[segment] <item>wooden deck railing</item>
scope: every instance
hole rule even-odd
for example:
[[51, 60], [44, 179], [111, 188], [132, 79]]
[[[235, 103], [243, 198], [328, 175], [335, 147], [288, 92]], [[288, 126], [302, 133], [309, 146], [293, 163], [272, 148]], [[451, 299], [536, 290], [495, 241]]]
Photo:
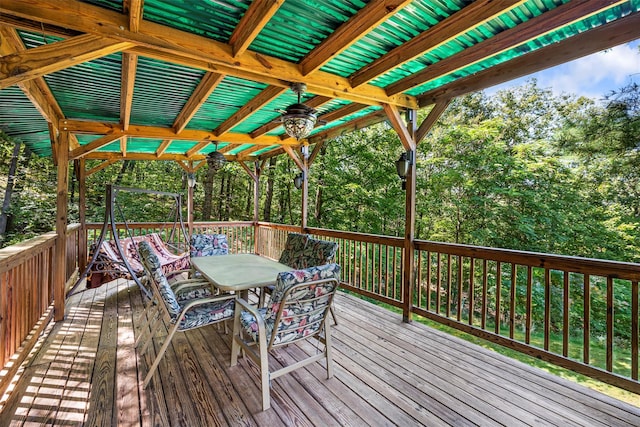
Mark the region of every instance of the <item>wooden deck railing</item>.
[[[339, 243], [336, 260], [342, 267], [343, 288], [564, 367], [640, 394], [639, 371], [639, 295], [640, 265], [636, 264], [423, 241], [415, 241], [415, 281], [411, 288], [411, 301], [403, 301], [403, 238], [319, 229], [306, 229], [305, 233]], [[0, 331], [4, 345], [0, 350], [0, 358], [4, 365], [17, 366], [29, 336], [38, 333], [51, 317], [51, 263], [56, 234], [51, 233], [0, 252]], [[194, 232], [227, 234], [231, 253], [255, 252], [278, 260], [288, 233], [300, 231], [300, 227], [260, 222], [194, 223]], [[134, 236], [159, 231], [166, 241], [171, 236], [164, 223], [136, 223], [128, 226]], [[77, 228], [71, 227], [68, 235], [67, 278], [77, 269]], [[87, 224], [87, 245], [97, 239], [102, 224]], [[187, 247], [182, 233], [175, 233], [170, 241], [177, 246]], [[128, 234], [120, 224], [122, 238]]]
[[[53, 282], [52, 277], [54, 268], [53, 257], [57, 233], [51, 232], [0, 250], [0, 343], [0, 364], [4, 368], [0, 376], [0, 394], [4, 392], [22, 362], [32, 349], [41, 333], [53, 317]], [[68, 226], [67, 235], [68, 248], [65, 266], [65, 277], [69, 285], [78, 271], [77, 243], [80, 226], [76, 224]]]
[[433, 320], [547, 361], [640, 394], [638, 379], [638, 281], [640, 277], [640, 265], [602, 260], [421, 241], [417, 241], [415, 257], [416, 265], [416, 285], [413, 290], [412, 312]]

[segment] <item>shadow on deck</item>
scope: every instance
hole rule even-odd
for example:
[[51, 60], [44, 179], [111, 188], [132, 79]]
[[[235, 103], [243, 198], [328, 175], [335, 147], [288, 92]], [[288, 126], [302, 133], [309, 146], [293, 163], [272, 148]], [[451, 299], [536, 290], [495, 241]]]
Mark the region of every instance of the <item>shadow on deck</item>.
[[[142, 305], [140, 293], [133, 283], [121, 280], [73, 295], [68, 303], [66, 320], [51, 327], [48, 335], [28, 359], [12, 392], [4, 398], [0, 425], [174, 426], [303, 425], [331, 426], [426, 425], [430, 426], [503, 425], [509, 426], [532, 425], [640, 426], [640, 409], [417, 323], [403, 325], [397, 315], [341, 292], [336, 296], [336, 312], [341, 323], [333, 329], [335, 376], [328, 381], [320, 362], [272, 381], [272, 409], [261, 412], [258, 369], [250, 362], [242, 358], [237, 366], [230, 369], [230, 335], [214, 326], [177, 334], [148, 390], [142, 389], [141, 384], [149, 362], [137, 355], [133, 345]], [[289, 363], [301, 354], [315, 351], [310, 344], [283, 348], [270, 360], [276, 364]], [[156, 351], [163, 340], [159, 333], [154, 342]]]

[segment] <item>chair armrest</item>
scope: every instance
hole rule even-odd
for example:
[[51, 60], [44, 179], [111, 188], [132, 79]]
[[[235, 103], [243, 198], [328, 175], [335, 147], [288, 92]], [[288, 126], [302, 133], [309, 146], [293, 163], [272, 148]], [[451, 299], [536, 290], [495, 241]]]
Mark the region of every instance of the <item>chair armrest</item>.
[[250, 313], [255, 317], [258, 327], [258, 331], [264, 331], [265, 326], [265, 322], [263, 317], [257, 309], [257, 308], [253, 306], [245, 300], [241, 298], [236, 298], [236, 312], [238, 316], [239, 314], [238, 306], [240, 306], [246, 311]]
[[189, 279], [180, 281], [170, 284], [170, 286], [174, 292], [177, 292], [184, 289], [192, 287], [198, 287], [207, 286], [211, 288], [211, 283], [208, 281], [200, 279]]

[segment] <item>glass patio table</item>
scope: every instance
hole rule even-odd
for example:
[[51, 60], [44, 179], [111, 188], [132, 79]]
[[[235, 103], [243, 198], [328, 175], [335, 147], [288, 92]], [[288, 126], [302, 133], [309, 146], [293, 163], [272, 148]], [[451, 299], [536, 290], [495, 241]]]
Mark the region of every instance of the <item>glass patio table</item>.
[[278, 273], [293, 270], [293, 268], [268, 258], [255, 254], [230, 254], [232, 255], [196, 257], [191, 259], [192, 266], [215, 287], [224, 292], [236, 292], [247, 301], [249, 289], [258, 288], [275, 284]]

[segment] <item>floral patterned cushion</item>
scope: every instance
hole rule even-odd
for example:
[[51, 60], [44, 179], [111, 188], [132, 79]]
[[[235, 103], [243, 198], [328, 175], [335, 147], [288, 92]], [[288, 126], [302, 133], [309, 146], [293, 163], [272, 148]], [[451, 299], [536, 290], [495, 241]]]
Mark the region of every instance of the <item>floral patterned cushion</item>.
[[225, 319], [230, 319], [234, 317], [235, 299], [227, 299], [220, 301], [212, 302], [195, 306], [187, 311], [180, 322], [179, 330], [183, 330], [195, 328], [204, 325]]
[[290, 266], [293, 268], [302, 268], [301, 266], [297, 265], [298, 261], [297, 259], [302, 252], [303, 252], [307, 242], [308, 236], [304, 234], [296, 233], [289, 233], [286, 241], [284, 250], [283, 250], [279, 259], [280, 263]]
[[190, 243], [190, 253], [191, 257], [209, 256], [216, 255], [224, 255], [228, 254], [228, 249], [227, 236], [224, 234], [195, 234], [191, 236]]
[[193, 299], [207, 297], [213, 295], [209, 284], [203, 284], [205, 285], [194, 287], [190, 287], [180, 290], [176, 292], [173, 286], [172, 287], [177, 300], [179, 303], [185, 301]]
[[152, 277], [151, 279], [156, 283], [162, 299], [171, 317], [176, 320], [181, 311], [181, 307], [161, 268], [160, 261], [148, 242], [142, 240], [139, 244], [139, 251], [143, 262], [144, 262]]
[[[333, 281], [298, 289], [294, 294], [289, 294], [287, 302], [298, 301], [298, 304], [289, 304], [284, 308], [280, 323], [277, 327], [276, 334], [273, 338], [271, 344], [276, 345], [291, 342], [314, 333], [321, 327], [321, 322], [313, 323], [321, 318], [325, 312], [324, 308], [330, 300], [330, 296], [334, 293], [337, 287]], [[283, 302], [283, 298], [287, 290], [293, 286], [299, 284], [327, 278], [335, 278], [340, 281], [340, 268], [338, 264], [333, 263], [320, 266], [316, 266], [306, 269], [289, 271], [278, 274], [275, 287], [269, 305], [264, 308], [259, 309], [259, 313], [264, 317], [267, 339], [270, 340], [278, 313]], [[258, 329], [255, 317], [247, 312], [241, 312], [240, 317], [243, 328], [254, 341], [258, 341]], [[317, 298], [310, 301], [303, 301]]]

